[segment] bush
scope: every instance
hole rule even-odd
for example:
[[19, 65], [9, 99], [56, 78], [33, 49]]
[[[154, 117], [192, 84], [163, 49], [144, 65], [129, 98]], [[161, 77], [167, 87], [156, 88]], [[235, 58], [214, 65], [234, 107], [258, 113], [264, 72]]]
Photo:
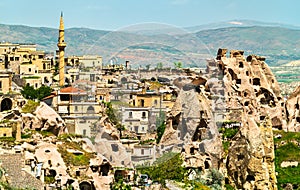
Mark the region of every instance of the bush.
[[46, 86], [41, 86], [40, 88], [36, 89], [35, 90], [32, 86], [26, 85], [21, 92], [22, 95], [27, 99], [35, 100], [36, 99], [40, 100], [44, 98], [45, 97], [49, 96], [51, 94], [52, 90], [50, 87]]
[[185, 172], [186, 174], [186, 170], [185, 168], [181, 166], [183, 162], [181, 158], [179, 153], [167, 153], [153, 165], [149, 167], [138, 168], [139, 173], [147, 174], [152, 180], [153, 181], [157, 181], [162, 184], [165, 185], [165, 180], [169, 179], [171, 180], [180, 181], [180, 182], [184, 180]]
[[26, 104], [23, 106], [22, 111], [24, 113], [33, 113], [39, 105], [41, 103], [37, 102], [36, 102], [32, 100], [28, 100]]

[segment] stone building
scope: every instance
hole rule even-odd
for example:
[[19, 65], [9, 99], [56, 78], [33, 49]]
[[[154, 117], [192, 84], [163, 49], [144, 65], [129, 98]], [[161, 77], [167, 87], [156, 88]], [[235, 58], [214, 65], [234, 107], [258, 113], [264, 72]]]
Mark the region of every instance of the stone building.
[[91, 129], [96, 122], [100, 119], [100, 112], [102, 111], [102, 107], [100, 103], [93, 100], [88, 100], [88, 94], [86, 91], [73, 87], [67, 87], [59, 90], [54, 94], [42, 100], [46, 102], [55, 109], [60, 116], [64, 119], [68, 126], [68, 130], [70, 133], [79, 134], [84, 136], [91, 137], [91, 133], [92, 133]]

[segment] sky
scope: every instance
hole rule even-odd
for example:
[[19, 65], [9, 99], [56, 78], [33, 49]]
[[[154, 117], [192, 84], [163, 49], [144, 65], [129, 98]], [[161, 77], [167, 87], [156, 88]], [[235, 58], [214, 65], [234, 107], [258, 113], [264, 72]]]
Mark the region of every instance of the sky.
[[219, 22], [243, 19], [286, 24], [300, 26], [300, 16], [298, 13], [300, 6], [300, 0], [203, 0], [50, 0], [0, 0], [0, 24], [18, 24], [32, 26], [39, 26], [57, 28], [59, 24], [59, 19], [61, 11], [63, 11], [65, 24], [65, 28], [82, 27], [103, 30], [117, 30], [134, 25], [142, 23], [160, 23], [175, 26], [181, 28]]

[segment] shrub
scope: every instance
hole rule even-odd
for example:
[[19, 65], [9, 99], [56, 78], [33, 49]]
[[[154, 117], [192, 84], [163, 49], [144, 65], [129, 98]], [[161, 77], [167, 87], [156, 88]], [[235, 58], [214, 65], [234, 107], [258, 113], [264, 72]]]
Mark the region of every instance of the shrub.
[[23, 106], [22, 111], [24, 113], [33, 113], [39, 105], [41, 103], [37, 102], [36, 102], [32, 100], [28, 100], [26, 104]]
[[41, 86], [40, 88], [36, 89], [35, 90], [32, 86], [26, 85], [21, 92], [21, 93], [26, 99], [30, 99], [32, 100], [36, 99], [40, 100], [47, 96], [49, 96], [51, 94], [52, 90], [50, 87], [46, 86]]
[[147, 174], [152, 180], [153, 181], [157, 181], [162, 184], [165, 185], [165, 180], [169, 179], [172, 180], [179, 181], [183, 181], [186, 172], [185, 168], [181, 166], [183, 162], [181, 158], [179, 153], [168, 153], [165, 155], [151, 166], [149, 167], [138, 168], [139, 173]]

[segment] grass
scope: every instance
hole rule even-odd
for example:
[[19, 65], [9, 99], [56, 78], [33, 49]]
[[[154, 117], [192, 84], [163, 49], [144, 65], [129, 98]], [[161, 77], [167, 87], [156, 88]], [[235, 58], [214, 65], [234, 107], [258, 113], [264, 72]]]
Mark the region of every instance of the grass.
[[[283, 185], [289, 183], [297, 185], [300, 184], [300, 164], [296, 167], [291, 167], [281, 168], [280, 165], [283, 161], [296, 161], [300, 162], [300, 158], [299, 156], [300, 152], [300, 148], [295, 142], [295, 141], [300, 142], [300, 133], [294, 132], [274, 131], [274, 135], [279, 135], [279, 133], [282, 137], [280, 139], [274, 138], [274, 143], [275, 143], [277, 147], [275, 150], [275, 168], [276, 172], [278, 172], [277, 180], [278, 184], [277, 184], [279, 189], [283, 188]], [[283, 140], [286, 144], [280, 145]]]
[[22, 111], [24, 113], [33, 113], [40, 104], [39, 102], [36, 102], [32, 100], [28, 100], [26, 104], [23, 106]]
[[41, 77], [37, 76], [25, 76], [27, 77], [23, 77], [23, 79], [39, 79]]
[[[92, 153], [89, 153], [82, 149], [81, 145], [79, 143], [75, 142], [69, 142], [67, 141], [62, 144], [63, 145], [58, 145], [58, 150], [61, 154], [62, 157], [64, 161], [67, 165], [80, 166], [88, 166], [89, 164], [90, 159], [95, 157], [96, 156]], [[72, 149], [77, 150], [83, 152], [83, 154], [78, 155], [68, 152], [67, 149]]]
[[222, 137], [223, 135], [223, 139], [231, 139], [236, 135], [239, 130], [238, 128], [221, 128], [220, 127], [219, 132], [223, 134]]
[[51, 176], [46, 176], [45, 175], [44, 180], [46, 184], [50, 184], [55, 182], [55, 177]]
[[15, 138], [13, 137], [0, 137], [0, 141], [9, 142], [15, 142]]

